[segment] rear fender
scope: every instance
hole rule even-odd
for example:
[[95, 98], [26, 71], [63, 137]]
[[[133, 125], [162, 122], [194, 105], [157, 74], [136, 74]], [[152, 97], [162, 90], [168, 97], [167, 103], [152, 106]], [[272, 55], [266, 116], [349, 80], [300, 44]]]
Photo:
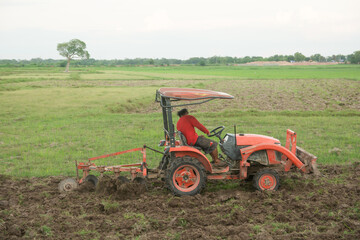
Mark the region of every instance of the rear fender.
[[206, 171], [211, 172], [213, 171], [210, 162], [206, 156], [201, 152], [197, 149], [189, 146], [181, 146], [177, 147], [171, 147], [169, 151], [174, 153], [176, 157], [181, 157], [188, 156], [196, 158], [204, 167]]

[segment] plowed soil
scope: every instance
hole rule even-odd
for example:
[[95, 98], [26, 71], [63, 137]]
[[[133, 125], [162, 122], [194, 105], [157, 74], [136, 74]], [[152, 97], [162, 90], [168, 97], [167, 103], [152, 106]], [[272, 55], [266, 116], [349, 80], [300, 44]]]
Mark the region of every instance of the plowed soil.
[[349, 165], [337, 166], [319, 166], [322, 176], [304, 175], [297, 173], [281, 173], [281, 186], [277, 192], [263, 192], [255, 191], [250, 182], [230, 181], [208, 181], [206, 189], [200, 194], [193, 197], [175, 197], [163, 187], [163, 181], [147, 181], [146, 186], [136, 183], [120, 183], [107, 177], [100, 180], [97, 189], [89, 183], [82, 184], [75, 192], [60, 193], [57, 188], [59, 182], [65, 178], [59, 177], [16, 179], [0, 175], [0, 239], [173, 239], [360, 239], [360, 162]]

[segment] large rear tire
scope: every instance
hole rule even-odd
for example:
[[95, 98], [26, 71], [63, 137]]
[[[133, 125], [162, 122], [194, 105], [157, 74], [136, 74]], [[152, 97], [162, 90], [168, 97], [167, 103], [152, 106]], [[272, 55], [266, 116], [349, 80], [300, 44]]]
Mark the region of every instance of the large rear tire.
[[266, 168], [262, 168], [264, 169], [261, 169], [257, 172], [256, 173], [253, 178], [253, 184], [256, 189], [261, 191], [265, 191], [272, 190], [274, 191], [278, 189], [280, 185], [279, 176], [279, 175], [275, 170]]
[[166, 184], [170, 191], [172, 191], [174, 195], [181, 196], [187, 195], [191, 196], [199, 193], [205, 188], [206, 182], [206, 173], [204, 168], [202, 164], [196, 159], [188, 156], [181, 157], [175, 158], [175, 160], [170, 162], [168, 169], [166, 171], [166, 176], [165, 178]]

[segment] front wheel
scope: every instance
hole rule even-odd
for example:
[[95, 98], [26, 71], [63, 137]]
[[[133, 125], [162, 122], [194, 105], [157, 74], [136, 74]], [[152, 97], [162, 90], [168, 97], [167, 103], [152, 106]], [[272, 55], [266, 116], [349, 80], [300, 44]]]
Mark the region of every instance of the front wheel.
[[253, 178], [253, 184], [256, 189], [261, 191], [268, 190], [277, 190], [279, 187], [280, 186], [279, 175], [276, 171], [272, 169], [265, 168], [263, 169], [262, 169], [257, 172], [256, 173]]
[[201, 192], [204, 188], [206, 184], [206, 175], [205, 170], [201, 163], [195, 158], [192, 158], [188, 156], [179, 157], [171, 161], [170, 165], [166, 171], [166, 178], [165, 180], [168, 188], [177, 196], [190, 195], [190, 196], [195, 195]]

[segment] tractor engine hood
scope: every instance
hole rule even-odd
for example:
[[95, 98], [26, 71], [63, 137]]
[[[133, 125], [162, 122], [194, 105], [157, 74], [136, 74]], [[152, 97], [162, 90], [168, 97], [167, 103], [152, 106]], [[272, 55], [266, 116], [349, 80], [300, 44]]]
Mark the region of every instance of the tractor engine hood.
[[278, 139], [271, 137], [262, 135], [254, 134], [236, 134], [236, 142], [238, 146], [250, 146], [264, 143], [271, 144], [280, 144], [280, 142]]
[[[279, 140], [272, 137], [262, 135], [252, 134], [236, 134], [236, 138], [234, 134], [228, 133], [227, 133], [224, 138], [222, 142], [220, 142], [220, 147], [223, 152], [230, 158], [233, 160], [240, 160], [241, 158], [241, 154], [240, 149], [250, 146], [256, 145], [259, 144], [277, 144], [281, 145]], [[236, 143], [235, 144], [235, 139], [236, 139]]]

